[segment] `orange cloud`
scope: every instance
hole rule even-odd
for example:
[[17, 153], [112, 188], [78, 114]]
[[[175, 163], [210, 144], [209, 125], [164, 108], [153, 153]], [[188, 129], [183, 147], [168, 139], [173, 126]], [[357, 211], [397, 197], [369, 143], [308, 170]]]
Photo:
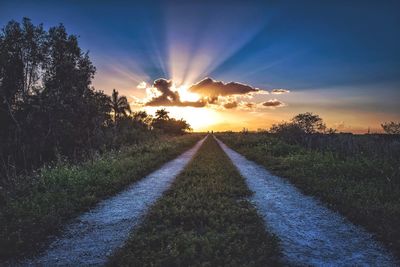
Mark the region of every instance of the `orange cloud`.
[[229, 102], [223, 105], [226, 109], [230, 109], [235, 108], [239, 105], [238, 104], [236, 101], [232, 101], [234, 102]]
[[274, 108], [277, 107], [283, 107], [285, 104], [282, 102], [276, 99], [272, 99], [267, 101], [263, 103], [262, 102], [262, 106]]
[[201, 99], [197, 101], [181, 101], [180, 97], [178, 92], [170, 90], [173, 84], [172, 81], [164, 79], [158, 79], [153, 83], [153, 87], [159, 92], [159, 96], [154, 97], [144, 104], [147, 106], [170, 106], [193, 107], [204, 107], [207, 103]]

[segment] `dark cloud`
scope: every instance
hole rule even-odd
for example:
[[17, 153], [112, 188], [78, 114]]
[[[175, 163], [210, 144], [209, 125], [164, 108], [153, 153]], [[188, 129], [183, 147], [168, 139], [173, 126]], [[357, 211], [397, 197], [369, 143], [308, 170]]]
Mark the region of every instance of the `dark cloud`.
[[254, 92], [260, 91], [259, 89], [243, 84], [235, 82], [224, 83], [220, 81], [216, 81], [210, 78], [206, 78], [201, 81], [191, 86], [189, 89], [190, 92], [197, 93], [205, 97], [210, 98], [215, 98], [219, 96], [242, 95]]
[[264, 106], [267, 107], [282, 107], [284, 104], [280, 101], [276, 99], [271, 99], [273, 100], [269, 100], [261, 104]]
[[229, 102], [224, 104], [224, 106], [223, 104], [224, 108], [229, 109], [236, 108], [238, 105], [239, 104], [235, 101], [231, 102]]
[[281, 88], [279, 89], [274, 89], [270, 92], [273, 94], [283, 94], [288, 93], [291, 91], [287, 89], [283, 89]]
[[[172, 90], [173, 86], [173, 82], [166, 79], [161, 79], [155, 80], [152, 87], [157, 92], [157, 96], [155, 96], [144, 105], [149, 106], [169, 106], [192, 107], [203, 107], [207, 105], [215, 105], [224, 107], [226, 109], [232, 109], [236, 108], [245, 109], [251, 109], [257, 106], [258, 104], [250, 102], [238, 102], [236, 98], [241, 95], [246, 95], [252, 93], [264, 93], [265, 91], [243, 84], [235, 82], [224, 83], [220, 81], [216, 81], [210, 78], [206, 78], [188, 88], [188, 92], [197, 93], [201, 98], [196, 101], [181, 101], [179, 92]], [[275, 99], [262, 103], [262, 105], [268, 107], [279, 107], [284, 105], [279, 101]]]
[[245, 108], [252, 108], [256, 106], [256, 104], [252, 102], [246, 102], [243, 104]]
[[183, 107], [187, 106], [194, 107], [203, 107], [207, 104], [204, 100], [194, 101], [195, 102], [189, 101], [181, 101], [180, 98], [179, 93], [171, 90], [172, 83], [173, 82], [165, 79], [159, 79], [154, 81], [153, 86], [161, 95], [154, 97], [144, 105], [149, 106], [179, 106]]
[[172, 81], [171, 81], [164, 79], [159, 79], [154, 81], [153, 85], [161, 95], [157, 97], [152, 98], [146, 105], [153, 106], [170, 105], [173, 103], [180, 102], [180, 98], [178, 93], [174, 92], [170, 89], [172, 85]]

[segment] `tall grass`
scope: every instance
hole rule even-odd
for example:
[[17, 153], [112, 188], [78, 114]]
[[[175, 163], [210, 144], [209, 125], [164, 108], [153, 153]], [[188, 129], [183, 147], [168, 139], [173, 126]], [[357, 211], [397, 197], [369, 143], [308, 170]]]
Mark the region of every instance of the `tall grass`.
[[370, 159], [378, 159], [388, 161], [397, 161], [400, 157], [400, 135], [376, 134], [355, 135], [351, 134], [308, 134], [300, 136], [299, 144], [305, 148], [323, 152], [333, 152], [335, 156], [339, 156], [342, 158], [367, 157]]
[[0, 195], [1, 202], [0, 211], [0, 257], [5, 258], [26, 252], [31, 253], [44, 244], [46, 237], [57, 232], [68, 219], [89, 208], [100, 200], [117, 192], [129, 184], [141, 178], [167, 161], [173, 158], [193, 145], [202, 136], [193, 134], [179, 137], [161, 139], [125, 148], [121, 151], [108, 152], [94, 160], [86, 161], [79, 165], [71, 165], [66, 162], [62, 162], [51, 168], [44, 168], [34, 177], [29, 177], [20, 180], [15, 188], [11, 189], [3, 188]]
[[319, 135], [306, 137], [300, 144], [290, 144], [275, 135], [259, 133], [255, 134], [219, 134], [218, 136], [221, 140], [245, 156], [263, 165], [269, 170], [278, 175], [285, 177], [306, 193], [318, 197], [333, 209], [339, 211], [353, 222], [364, 226], [372, 232], [398, 255], [400, 255], [400, 197], [400, 176], [399, 137], [341, 135], [331, 136]]
[[213, 138], [209, 137], [204, 143], [195, 157], [182, 174], [178, 176], [172, 186], [160, 200], [152, 207], [139, 228], [133, 233], [126, 245], [111, 258], [109, 266], [273, 266], [279, 264], [278, 260], [279, 252], [276, 239], [265, 231], [262, 219], [258, 216], [256, 210], [246, 198], [251, 194], [243, 179]]

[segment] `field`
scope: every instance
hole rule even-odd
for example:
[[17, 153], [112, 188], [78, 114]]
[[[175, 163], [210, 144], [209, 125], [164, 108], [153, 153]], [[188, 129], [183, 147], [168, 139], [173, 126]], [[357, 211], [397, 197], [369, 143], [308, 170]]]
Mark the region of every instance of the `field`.
[[398, 136], [383, 136], [323, 135], [307, 136], [302, 140], [297, 140], [297, 144], [292, 144], [276, 135], [265, 133], [256, 133], [240, 134], [229, 133], [216, 135], [228, 145], [249, 159], [259, 163], [275, 174], [286, 178], [308, 195], [316, 196], [332, 209], [338, 211], [356, 224], [362, 225], [372, 232], [398, 255], [400, 250], [400, 200], [400, 144]]
[[88, 209], [105, 197], [112, 195], [120, 191], [125, 187], [141, 178], [167, 161], [172, 159], [195, 144], [202, 136], [194, 134], [177, 137], [167, 137], [146, 142], [139, 145], [127, 147], [120, 151], [109, 152], [95, 159], [87, 161], [79, 165], [73, 165], [62, 162], [51, 168], [42, 168], [35, 177], [20, 177], [14, 189], [4, 188], [0, 193], [0, 226], [0, 258], [5, 258], [19, 254], [28, 254], [40, 249], [48, 236], [56, 233], [71, 218]]
[[[35, 177], [22, 177], [13, 190], [3, 191], [1, 217], [1, 258], [15, 260], [22, 264], [50, 265], [67, 263], [85, 265], [94, 262], [115, 266], [271, 266], [320, 263], [391, 264], [394, 259], [366, 233], [344, 221], [340, 215], [327, 209], [338, 211], [357, 225], [363, 225], [394, 252], [398, 254], [399, 191], [395, 137], [384, 140], [371, 138], [367, 147], [341, 146], [339, 141], [350, 138], [338, 136], [334, 143], [328, 135], [310, 135], [294, 144], [278, 135], [265, 133], [223, 133], [215, 136], [223, 142], [219, 144], [211, 134], [201, 143], [202, 134], [192, 134], [176, 137], [164, 137], [103, 155], [78, 165], [61, 162], [52, 167], [43, 168]], [[306, 194], [314, 196], [324, 203], [324, 208], [297, 190], [294, 185]], [[367, 137], [353, 136], [355, 143], [365, 144]], [[180, 174], [170, 174], [177, 164], [182, 165]], [[84, 214], [96, 214], [87, 220], [75, 219]], [[102, 238], [121, 241], [120, 245], [104, 242]], [[190, 156], [178, 156], [192, 147]], [[360, 259], [345, 258], [358, 252]], [[282, 177], [272, 178], [266, 169]], [[241, 155], [266, 167], [256, 166]], [[156, 169], [157, 176], [145, 176]], [[320, 235], [313, 237], [316, 226]], [[332, 225], [341, 230], [332, 232]], [[112, 196], [111, 202], [101, 200]], [[68, 225], [75, 225], [71, 233], [69, 229]], [[161, 167], [166, 161], [177, 159]], [[117, 201], [117, 206], [106, 206]], [[72, 243], [74, 251], [67, 249]], [[81, 239], [88, 243], [80, 245]], [[224, 143], [240, 154], [233, 152]], [[306, 247], [303, 242], [312, 242]], [[381, 144], [375, 147], [373, 142]], [[135, 206], [142, 212], [137, 212]]]

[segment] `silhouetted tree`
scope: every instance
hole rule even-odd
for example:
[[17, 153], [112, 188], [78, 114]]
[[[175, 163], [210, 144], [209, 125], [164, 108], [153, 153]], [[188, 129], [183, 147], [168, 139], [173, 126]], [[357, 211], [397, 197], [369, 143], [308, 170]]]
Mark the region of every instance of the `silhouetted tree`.
[[147, 129], [151, 124], [152, 119], [153, 118], [144, 111], [137, 111], [132, 114], [133, 121], [135, 122], [137, 126], [142, 127]]
[[164, 109], [159, 109], [161, 110], [157, 110], [155, 114], [156, 116], [156, 120], [168, 120], [169, 118], [168, 112], [169, 114], [169, 112]]
[[291, 142], [299, 142], [304, 134], [305, 134], [305, 131], [298, 125], [292, 122], [282, 122], [284, 123], [277, 124], [273, 124], [270, 129], [270, 132], [278, 135], [284, 139], [285, 140]]
[[304, 113], [302, 113], [297, 115], [290, 120], [305, 132], [305, 133], [310, 134], [319, 132], [323, 132], [326, 128], [326, 126], [322, 119], [318, 115], [308, 112]]
[[31, 146], [26, 143], [26, 138], [32, 138], [35, 136], [27, 135], [26, 124], [32, 123], [33, 118], [29, 115], [35, 114], [38, 108], [37, 103], [39, 99], [33, 96], [37, 93], [40, 88], [38, 84], [39, 79], [47, 60], [46, 56], [47, 52], [47, 36], [41, 25], [37, 26], [32, 25], [29, 19], [24, 18], [21, 24], [15, 21], [11, 21], [1, 30], [0, 37], [0, 142], [0, 157], [2, 169], [6, 168], [9, 166], [15, 166], [14, 159], [19, 157], [22, 165], [26, 166], [29, 159], [26, 151], [30, 150]]
[[186, 131], [190, 131], [191, 129], [190, 125], [184, 120], [183, 119], [177, 120], [173, 118], [170, 118], [168, 114], [169, 112], [164, 109], [161, 109], [156, 111], [156, 115], [151, 124], [153, 128], [160, 130], [165, 133], [174, 134], [182, 134], [186, 132]]
[[278, 136], [291, 143], [304, 143], [309, 141], [313, 134], [321, 133], [334, 135], [333, 134], [337, 131], [331, 128], [327, 129], [325, 124], [322, 119], [318, 115], [308, 112], [297, 115], [291, 119], [291, 122], [283, 122], [279, 124], [273, 124], [269, 131], [272, 133], [277, 134]]
[[122, 116], [126, 116], [131, 113], [131, 111], [130, 106], [126, 97], [124, 96], [119, 96], [119, 93], [114, 88], [112, 93], [111, 100], [111, 107], [114, 114], [114, 120], [116, 123], [118, 119]]
[[381, 124], [381, 126], [385, 132], [385, 133], [390, 134], [400, 134], [400, 122], [396, 122], [390, 121], [392, 122], [386, 122]]

